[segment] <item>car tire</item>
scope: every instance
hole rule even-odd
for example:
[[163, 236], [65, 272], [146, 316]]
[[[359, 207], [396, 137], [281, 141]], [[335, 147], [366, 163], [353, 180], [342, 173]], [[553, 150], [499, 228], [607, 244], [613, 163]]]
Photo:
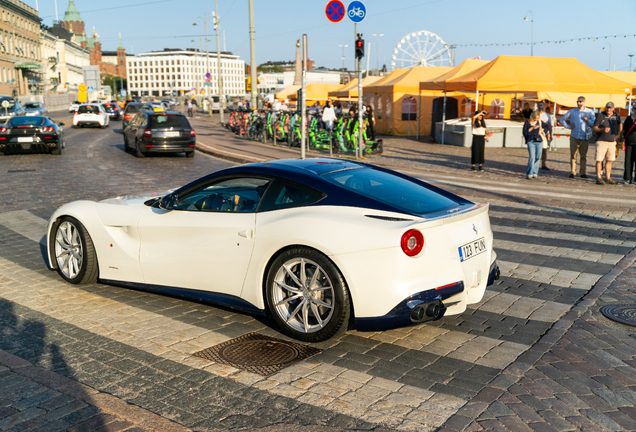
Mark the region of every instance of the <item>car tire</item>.
[[52, 155], [61, 155], [62, 151], [62, 145], [58, 143], [58, 146], [53, 150], [51, 152]]
[[124, 134], [124, 144], [125, 152], [129, 152], [130, 150], [130, 148], [128, 140], [126, 134]]
[[186, 157], [189, 158], [193, 158], [195, 155], [195, 151], [188, 151], [190, 152], [185, 152]]
[[83, 225], [77, 219], [66, 216], [53, 225], [53, 229], [50, 238], [50, 249], [52, 253], [52, 259], [55, 263], [57, 272], [65, 280], [73, 284], [85, 284], [97, 282], [99, 271], [96, 252], [91, 237]]
[[[307, 342], [321, 342], [347, 330], [351, 314], [350, 296], [343, 277], [335, 265], [322, 253], [307, 247], [294, 247], [286, 250], [275, 258], [267, 274], [265, 293], [268, 310], [284, 333], [293, 338]], [[305, 289], [298, 289], [304, 283]]]
[[137, 158], [144, 158], [145, 156], [145, 154], [141, 151], [139, 147], [139, 144], [136, 140], [135, 146], [136, 154]]

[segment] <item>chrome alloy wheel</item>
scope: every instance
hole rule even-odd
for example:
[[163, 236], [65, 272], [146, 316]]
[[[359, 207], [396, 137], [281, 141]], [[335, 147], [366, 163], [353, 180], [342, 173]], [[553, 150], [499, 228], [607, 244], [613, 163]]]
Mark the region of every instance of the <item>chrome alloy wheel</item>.
[[289, 326], [295, 330], [304, 333], [313, 333], [322, 329], [331, 319], [333, 314], [335, 296], [332, 283], [324, 269], [313, 261], [300, 257], [294, 257], [283, 264], [278, 270], [274, 278], [274, 284], [272, 292], [272, 298], [275, 309], [280, 318]]
[[55, 237], [55, 254], [58, 267], [65, 276], [70, 279], [76, 278], [82, 266], [83, 256], [83, 251], [82, 244], [79, 232], [75, 225], [68, 221], [64, 221], [58, 226]]

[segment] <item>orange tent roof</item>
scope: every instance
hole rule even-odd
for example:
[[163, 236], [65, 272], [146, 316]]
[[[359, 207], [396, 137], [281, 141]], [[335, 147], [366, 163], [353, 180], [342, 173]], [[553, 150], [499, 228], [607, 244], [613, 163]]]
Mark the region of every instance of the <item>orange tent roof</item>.
[[631, 85], [589, 68], [574, 58], [565, 58], [500, 56], [483, 66], [471, 72], [446, 81], [445, 87], [446, 91], [466, 91], [473, 92], [477, 91], [496, 92], [570, 92], [583, 94], [590, 93], [623, 94], [631, 92]]
[[407, 73], [409, 69], [404, 69], [398, 68], [393, 71], [389, 74], [374, 82], [364, 87], [364, 81], [363, 84], [363, 92], [373, 92], [375, 88], [383, 85], [388, 82], [393, 80]]
[[436, 78], [445, 73], [449, 72], [453, 68], [449, 67], [436, 67], [416, 66], [406, 71], [407, 72], [383, 84], [375, 83], [369, 87], [368, 91], [377, 93], [381, 92], [404, 93], [408, 93], [417, 94], [419, 90], [419, 84], [421, 81], [425, 81]]
[[279, 92], [275, 94], [275, 98], [278, 99], [287, 99], [291, 97], [289, 96], [296, 95], [297, 91], [302, 87], [299, 85], [289, 85]]
[[476, 69], [488, 63], [489, 61], [473, 59], [466, 59], [466, 60], [451, 70], [438, 77], [420, 83], [419, 90], [429, 90], [444, 91], [444, 86], [446, 81], [463, 75]]
[[[327, 100], [329, 92], [337, 89], [342, 86], [339, 84], [310, 84], [306, 86], [306, 100]], [[295, 94], [289, 95], [289, 100], [296, 100], [298, 94], [294, 93]]]
[[636, 93], [636, 72], [618, 71], [613, 71], [609, 72], [601, 72], [607, 76], [632, 84], [632, 93]]
[[[356, 78], [345, 85], [339, 88], [334, 91], [329, 91], [329, 97], [340, 97], [345, 98], [349, 97], [356, 98], [358, 97], [358, 79]], [[364, 87], [380, 80], [383, 77], [375, 76], [368, 76], [362, 79], [362, 83], [363, 87]]]

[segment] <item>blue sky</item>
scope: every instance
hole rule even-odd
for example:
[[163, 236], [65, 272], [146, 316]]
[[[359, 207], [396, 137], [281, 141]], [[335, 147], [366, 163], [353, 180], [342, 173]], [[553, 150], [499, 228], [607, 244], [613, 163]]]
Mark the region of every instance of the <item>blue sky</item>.
[[[629, 54], [636, 54], [636, 0], [614, 0], [610, 2], [595, 0], [571, 0], [526, 2], [509, 0], [486, 0], [481, 2], [464, 0], [366, 0], [367, 16], [357, 27], [372, 47], [367, 53], [372, 68], [378, 60], [375, 34], [381, 34], [379, 60], [390, 69], [391, 54], [401, 38], [412, 32], [427, 30], [441, 36], [449, 45], [530, 43], [531, 23], [524, 20], [527, 10], [531, 11], [534, 18], [534, 56], [575, 57], [596, 70], [616, 69], [628, 70], [630, 63]], [[175, 48], [198, 48], [203, 30], [203, 20], [197, 20], [197, 27], [191, 26], [196, 18], [205, 14], [209, 17], [214, 8], [214, 0], [112, 0], [105, 2], [98, 0], [74, 0], [90, 34], [94, 26], [101, 38], [103, 50], [115, 50], [120, 32], [128, 53]], [[305, 32], [308, 36], [309, 56], [319, 66], [337, 68], [342, 66], [342, 50], [338, 45], [347, 44], [345, 59], [348, 68], [353, 68], [354, 24], [347, 18], [338, 23], [330, 23], [325, 16], [326, 0], [254, 0], [256, 39], [256, 59], [258, 64], [271, 60], [293, 60], [296, 40]], [[221, 23], [221, 47], [240, 55], [248, 64], [250, 58], [248, 0], [218, 0]], [[479, 57], [488, 61], [500, 55], [530, 55], [530, 45], [506, 46], [459, 46], [456, 51], [456, 65], [466, 58]], [[55, 0], [39, 0], [40, 15], [46, 25], [51, 25], [55, 17]], [[214, 52], [216, 45], [212, 23], [208, 20], [209, 49]], [[69, 0], [57, 0], [58, 16], [62, 19]], [[543, 41], [561, 41], [599, 36], [603, 37], [595, 41], [590, 40], [556, 43], [539, 43]], [[22, 0], [35, 8], [37, 0]], [[636, 66], [636, 57], [633, 57], [632, 67]], [[346, 7], [350, 1], [342, 0]]]

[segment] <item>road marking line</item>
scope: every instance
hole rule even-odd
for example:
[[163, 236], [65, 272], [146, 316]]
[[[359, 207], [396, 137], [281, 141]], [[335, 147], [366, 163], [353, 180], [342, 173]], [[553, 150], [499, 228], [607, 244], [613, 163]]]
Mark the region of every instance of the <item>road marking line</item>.
[[267, 159], [259, 158], [237, 153], [230, 152], [216, 148], [211, 146], [197, 141], [197, 144], [201, 146], [212, 150], [217, 152], [226, 154], [242, 158], [252, 159], [253, 160], [261, 162], [265, 162], [269, 160]]
[[552, 225], [560, 225], [586, 227], [594, 229], [608, 229], [633, 233], [636, 231], [636, 227], [627, 227], [611, 223], [572, 219], [560, 219], [558, 215], [542, 215], [526, 214], [514, 212], [506, 212], [489, 210], [489, 214], [491, 217], [495, 217], [512, 220], [520, 220], [541, 223], [548, 223]]
[[563, 257], [575, 260], [579, 260], [603, 263], [604, 264], [615, 264], [623, 258], [623, 255], [619, 254], [595, 252], [563, 247], [538, 245], [532, 244], [523, 244], [523, 248], [520, 247], [520, 243], [515, 241], [501, 240], [495, 238], [494, 248], [498, 253], [500, 257], [506, 253], [500, 253], [502, 250], [537, 254], [545, 256], [558, 257]]
[[548, 238], [561, 240], [583, 242], [595, 244], [603, 244], [607, 245], [627, 247], [631, 248], [636, 247], [636, 241], [619, 240], [615, 239], [610, 239], [603, 237], [590, 236], [565, 233], [553, 231], [525, 228], [505, 226], [504, 225], [490, 224], [496, 237], [497, 232], [512, 234], [531, 236], [541, 238]]

